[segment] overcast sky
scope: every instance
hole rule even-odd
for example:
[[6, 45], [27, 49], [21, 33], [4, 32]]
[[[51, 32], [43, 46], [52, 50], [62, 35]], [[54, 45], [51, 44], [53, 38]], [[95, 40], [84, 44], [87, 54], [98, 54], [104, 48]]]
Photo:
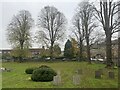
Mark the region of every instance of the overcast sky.
[[[15, 16], [19, 11], [25, 9], [23, 10], [28, 10], [32, 15], [32, 16], [35, 21], [36, 22], [38, 14], [43, 7], [48, 5], [51, 6], [55, 6], [59, 11], [63, 12], [66, 17], [68, 21], [68, 28], [70, 27], [71, 20], [75, 12], [75, 10], [79, 2], [81, 2], [81, 0], [73, 0], [75, 1], [71, 0], [39, 0], [41, 1], [37, 0], [4, 0], [0, 1], [0, 42], [3, 42], [1, 43], [0, 44], [0, 49], [6, 49], [11, 48], [10, 43], [9, 45], [6, 39], [6, 30], [7, 26], [10, 22], [14, 14]], [[33, 36], [34, 34], [37, 30], [39, 28], [35, 27], [34, 27], [32, 31], [33, 31]], [[71, 35], [71, 31], [68, 29], [67, 28], [68, 37], [69, 35], [70, 33]], [[33, 47], [38, 47], [38, 44], [33, 44]], [[66, 42], [62, 43], [64, 46], [64, 44]], [[92, 1], [96, 1], [94, 0], [89, 0]], [[66, 38], [65, 42], [66, 40], [67, 40]]]
[[[2, 22], [0, 24], [0, 30], [3, 32], [0, 32], [0, 36], [2, 36], [2, 38], [0, 38], [0, 41], [2, 41], [2, 44], [0, 44], [0, 48], [4, 49], [5, 48], [11, 48], [11, 47], [8, 43], [6, 39], [6, 30], [7, 26], [10, 22], [14, 14], [15, 16], [19, 11], [24, 9], [29, 11], [32, 15], [32, 16], [35, 21], [36, 22], [38, 14], [43, 7], [47, 5], [54, 6], [60, 11], [64, 13], [64, 14], [68, 20], [68, 22], [70, 22], [73, 15], [78, 4], [78, 2], [35, 2], [31, 1], [33, 2], [2, 2], [2, 10], [0, 15], [2, 15]], [[34, 34], [37, 30], [36, 26], [32, 31], [33, 31], [33, 36]], [[38, 47], [38, 45], [34, 44], [33, 43], [33, 47]], [[0, 18], [1, 20], [1, 16]]]

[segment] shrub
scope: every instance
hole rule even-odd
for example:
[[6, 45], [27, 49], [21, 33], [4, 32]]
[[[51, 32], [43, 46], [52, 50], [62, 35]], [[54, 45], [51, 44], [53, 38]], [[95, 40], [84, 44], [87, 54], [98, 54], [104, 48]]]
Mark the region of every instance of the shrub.
[[28, 68], [25, 70], [26, 74], [32, 74], [35, 69], [37, 69], [37, 67], [32, 67], [34, 68]]
[[48, 81], [52, 81], [54, 76], [58, 75], [57, 74], [53, 69], [49, 68], [39, 68], [35, 70], [34, 70], [32, 75], [31, 78], [33, 81], [40, 81], [44, 82]]

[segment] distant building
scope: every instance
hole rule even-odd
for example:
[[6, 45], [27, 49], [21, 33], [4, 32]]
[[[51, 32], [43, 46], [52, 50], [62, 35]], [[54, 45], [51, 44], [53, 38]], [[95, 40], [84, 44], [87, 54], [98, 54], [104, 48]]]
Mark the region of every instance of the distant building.
[[[30, 51], [32, 55], [39, 55], [41, 52], [42, 48], [33, 48], [28, 50]], [[0, 53], [3, 54], [10, 54], [12, 50], [13, 49], [2, 49], [4, 50], [0, 50]]]
[[[91, 57], [94, 58], [98, 59], [102, 59], [106, 60], [106, 46], [105, 42], [103, 42], [98, 45], [93, 45], [91, 49]], [[112, 59], [115, 64], [119, 63], [118, 62], [118, 40], [116, 39], [117, 40], [113, 40], [112, 43]]]

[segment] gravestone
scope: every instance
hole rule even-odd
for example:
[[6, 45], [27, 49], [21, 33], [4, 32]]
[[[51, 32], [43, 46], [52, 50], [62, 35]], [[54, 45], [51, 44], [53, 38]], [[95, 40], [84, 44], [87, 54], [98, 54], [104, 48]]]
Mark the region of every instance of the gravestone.
[[3, 72], [7, 70], [7, 69], [2, 67], [1, 69], [0, 67], [0, 72]]
[[0, 68], [0, 72], [11, 72], [11, 69], [3, 68], [4, 67]]
[[78, 75], [74, 75], [73, 78], [73, 84], [75, 85], [79, 85], [80, 83], [80, 76]]
[[53, 81], [53, 85], [61, 85], [61, 76], [59, 75], [55, 76], [54, 75]]
[[97, 70], [96, 72], [95, 70], [95, 78], [100, 79], [101, 77], [101, 71]]
[[115, 77], [114, 72], [110, 71], [109, 74], [109, 78], [114, 79]]

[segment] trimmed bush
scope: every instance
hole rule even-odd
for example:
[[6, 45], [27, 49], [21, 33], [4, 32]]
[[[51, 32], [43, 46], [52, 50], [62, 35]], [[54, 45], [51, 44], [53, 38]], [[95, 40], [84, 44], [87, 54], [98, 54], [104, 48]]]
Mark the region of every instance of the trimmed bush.
[[42, 81], [43, 82], [52, 81], [54, 76], [58, 75], [57, 74], [53, 69], [49, 68], [39, 68], [35, 70], [34, 70], [32, 75], [31, 78], [33, 81]]
[[35, 69], [37, 69], [37, 67], [32, 67], [34, 68], [28, 68], [25, 70], [26, 74], [32, 74]]

